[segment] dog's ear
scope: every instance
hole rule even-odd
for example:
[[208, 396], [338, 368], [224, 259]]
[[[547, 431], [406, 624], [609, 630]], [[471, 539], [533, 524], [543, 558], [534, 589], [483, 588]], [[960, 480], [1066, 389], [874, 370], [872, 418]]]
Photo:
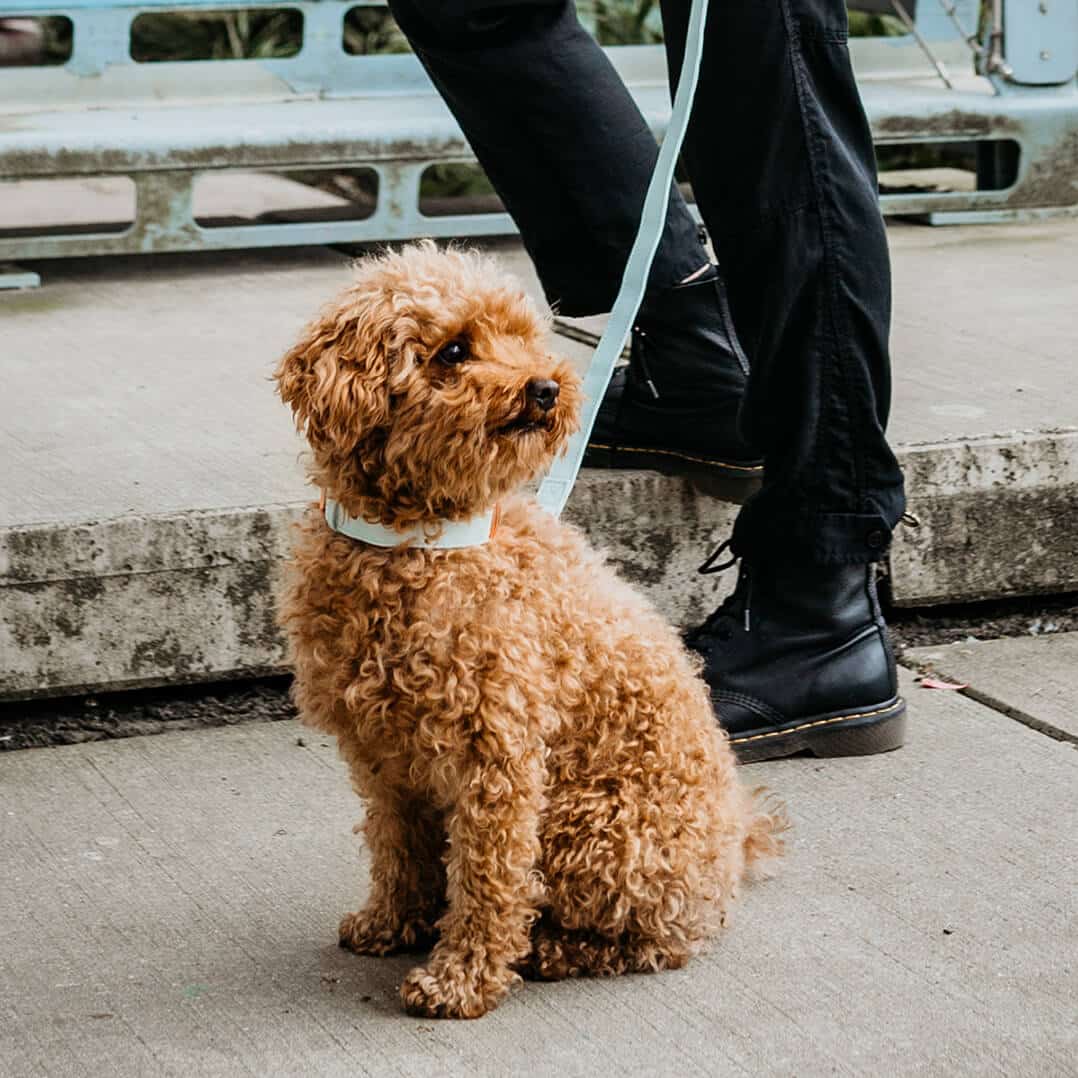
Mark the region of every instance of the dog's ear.
[[370, 303], [352, 294], [325, 311], [306, 327], [299, 341], [281, 360], [274, 374], [280, 398], [291, 407], [298, 428], [306, 434], [313, 447], [349, 452], [371, 432], [387, 423], [389, 413], [388, 360], [384, 340], [371, 319]]

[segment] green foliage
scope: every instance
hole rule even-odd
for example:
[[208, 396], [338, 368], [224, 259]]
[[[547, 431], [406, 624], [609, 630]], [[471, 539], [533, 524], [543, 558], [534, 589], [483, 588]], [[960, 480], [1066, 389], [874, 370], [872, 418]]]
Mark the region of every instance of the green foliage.
[[42, 26], [44, 55], [45, 62], [49, 64], [63, 64], [70, 58], [72, 50], [72, 23], [67, 17], [59, 16], [45, 16], [40, 21]]
[[355, 55], [366, 55], [392, 53], [404, 53], [410, 51], [409, 44], [386, 8], [358, 7], [352, 9], [346, 16], [344, 28], [344, 46], [347, 53]]
[[133, 20], [131, 39], [131, 56], [137, 61], [145, 62], [205, 59], [234, 59], [287, 57], [298, 53], [302, 32], [302, 15], [295, 9], [265, 10], [248, 9], [242, 10], [211, 12], [144, 14]]
[[906, 33], [905, 27], [897, 17], [890, 15], [853, 11], [849, 11], [849, 32], [851, 37], [888, 36], [900, 36]]
[[578, 0], [577, 9], [581, 22], [605, 45], [639, 44], [655, 43], [663, 41], [660, 9], [656, 0]]
[[424, 171], [421, 182], [420, 198], [480, 196], [493, 194], [494, 190], [482, 169], [478, 165], [445, 163], [432, 165]]

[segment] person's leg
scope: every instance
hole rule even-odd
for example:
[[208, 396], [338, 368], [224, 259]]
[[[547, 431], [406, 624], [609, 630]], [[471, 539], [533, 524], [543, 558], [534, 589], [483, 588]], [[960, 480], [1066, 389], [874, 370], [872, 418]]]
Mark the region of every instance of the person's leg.
[[[890, 276], [887, 243], [878, 204], [873, 145], [852, 72], [846, 41], [846, 10], [842, 0], [712, 0], [709, 14], [705, 57], [683, 156], [728, 284], [734, 322], [752, 368], [741, 420], [744, 435], [765, 454], [765, 486], [742, 510], [734, 532], [735, 553], [825, 564], [864, 563], [879, 557], [904, 509], [902, 476], [884, 435], [890, 400], [889, 352]], [[688, 0], [664, 0], [662, 7], [671, 73], [680, 71]]]
[[[717, 712], [743, 758], [763, 758], [808, 749], [822, 755], [880, 751], [901, 745], [905, 723], [893, 660], [875, 589], [874, 562], [883, 554], [904, 508], [902, 476], [884, 435], [890, 396], [889, 356], [890, 280], [886, 238], [878, 207], [873, 146], [848, 57], [844, 0], [713, 0], [708, 21], [705, 59], [684, 156], [702, 213], [728, 280], [733, 317], [752, 368], [741, 416], [742, 432], [764, 454], [764, 488], [742, 508], [730, 547], [742, 560], [737, 591], [688, 640], [703, 656]], [[680, 69], [688, 0], [663, 0], [663, 13], [672, 73]]]
[[[600, 47], [579, 23], [571, 0], [390, 0], [391, 11], [463, 130], [479, 160], [517, 224], [552, 306], [570, 317], [605, 312], [612, 305], [637, 228], [646, 188], [657, 157], [657, 144], [632, 97]], [[669, 287], [697, 270], [706, 259], [696, 225], [677, 190], [672, 192], [664, 236], [651, 277], [657, 288]]]

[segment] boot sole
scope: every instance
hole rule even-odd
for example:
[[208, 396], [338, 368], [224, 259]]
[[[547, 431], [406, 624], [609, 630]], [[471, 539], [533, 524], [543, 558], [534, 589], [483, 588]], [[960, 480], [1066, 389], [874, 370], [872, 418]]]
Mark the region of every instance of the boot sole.
[[764, 467], [762, 462], [736, 462], [713, 459], [668, 449], [609, 445], [591, 442], [587, 447], [583, 461], [583, 467], [613, 470], [652, 470], [664, 475], [688, 478], [701, 492], [716, 498], [740, 504], [758, 489], [763, 477]]
[[730, 744], [741, 763], [750, 763], [807, 752], [817, 757], [830, 757], [868, 755], [891, 751], [904, 745], [906, 730], [906, 703], [902, 697], [897, 697], [890, 701], [867, 709], [800, 720], [788, 727], [748, 732], [730, 737]]

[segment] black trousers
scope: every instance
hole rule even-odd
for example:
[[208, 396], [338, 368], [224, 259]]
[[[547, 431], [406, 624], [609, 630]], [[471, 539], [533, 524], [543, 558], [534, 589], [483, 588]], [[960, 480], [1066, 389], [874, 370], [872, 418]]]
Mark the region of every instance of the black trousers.
[[[753, 368], [739, 423], [765, 458], [765, 485], [742, 509], [735, 526], [732, 549], [742, 555], [821, 564], [862, 563], [879, 557], [904, 509], [902, 476], [884, 435], [889, 407], [890, 268], [885, 234], [878, 206], [873, 147], [849, 61], [844, 0], [710, 0], [704, 63], [682, 159], [727, 280], [734, 321]], [[461, 126], [518, 226], [551, 302], [567, 315], [608, 311], [616, 293], [657, 154], [656, 142], [617, 73], [578, 21], [571, 0], [390, 0], [391, 9]], [[694, 221], [675, 190], [651, 280], [653, 290], [678, 282], [705, 262]], [[662, 13], [672, 79], [681, 68], [689, 0], [663, 0]]]

